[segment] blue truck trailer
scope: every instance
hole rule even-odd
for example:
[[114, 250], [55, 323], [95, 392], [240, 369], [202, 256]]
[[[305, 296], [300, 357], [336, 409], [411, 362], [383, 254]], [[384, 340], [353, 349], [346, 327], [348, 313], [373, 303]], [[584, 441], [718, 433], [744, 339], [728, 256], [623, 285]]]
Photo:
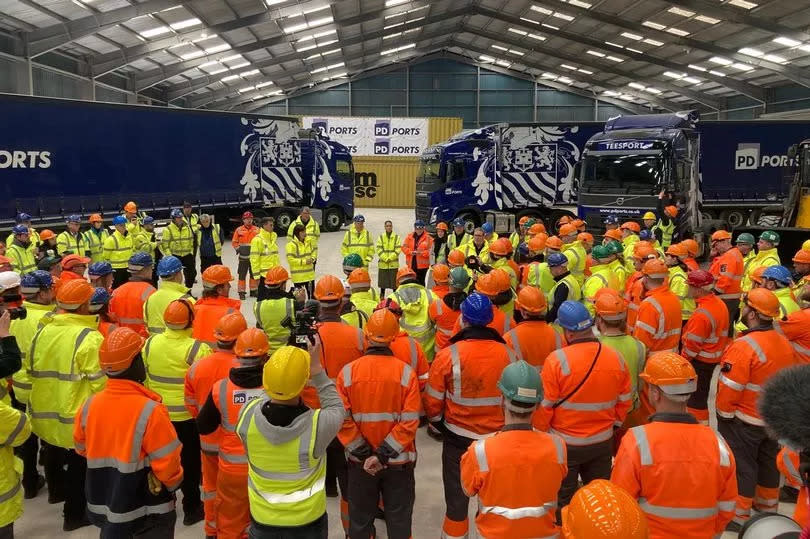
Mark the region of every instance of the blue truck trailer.
[[301, 130], [298, 118], [132, 105], [120, 105], [0, 94], [0, 179], [0, 230], [12, 227], [14, 214], [23, 211], [33, 215], [36, 227], [60, 228], [67, 215], [101, 213], [108, 223], [129, 199], [138, 202], [139, 209], [159, 219], [168, 217], [169, 210], [189, 200], [197, 211], [213, 214], [218, 223], [237, 221], [244, 210], [276, 217], [278, 233], [283, 234], [302, 206], [310, 206], [325, 230], [336, 230], [353, 217], [353, 166], [348, 148], [311, 130]]
[[[595, 231], [601, 230], [601, 214], [613, 212], [637, 217], [644, 211], [655, 208], [655, 197], [671, 167], [678, 166], [677, 161], [651, 160], [654, 166], [634, 167], [631, 176], [634, 180], [626, 185], [604, 180], [611, 175], [627, 173], [614, 156], [638, 156], [638, 149], [624, 139], [632, 129], [623, 129], [637, 116], [622, 116], [607, 123], [589, 122], [546, 124], [500, 124], [461, 133], [447, 141], [430, 147], [422, 154], [420, 172], [416, 182], [416, 215], [434, 224], [461, 216], [472, 225], [491, 220], [499, 232], [510, 231], [516, 218], [529, 213], [554, 222], [563, 214], [576, 212], [589, 221], [589, 227]], [[670, 145], [681, 140], [675, 133], [693, 130], [699, 141], [691, 158], [697, 165], [695, 172], [700, 187], [696, 195], [701, 220], [722, 221], [731, 228], [750, 223], [756, 224], [782, 211], [782, 206], [789, 192], [792, 178], [786, 171], [793, 162], [787, 155], [787, 147], [810, 136], [810, 122], [788, 120], [718, 121], [683, 123], [682, 115], [646, 115], [651, 120], [637, 129], [650, 129], [672, 139], [659, 141], [661, 145]], [[601, 145], [611, 145], [612, 159], [605, 153], [596, 169], [585, 167], [574, 172], [575, 165], [589, 155], [588, 164], [596, 161], [595, 148], [586, 149], [586, 143], [600, 132]], [[659, 125], [663, 116], [671, 119], [671, 127]], [[667, 176], [672, 184], [674, 176]]]

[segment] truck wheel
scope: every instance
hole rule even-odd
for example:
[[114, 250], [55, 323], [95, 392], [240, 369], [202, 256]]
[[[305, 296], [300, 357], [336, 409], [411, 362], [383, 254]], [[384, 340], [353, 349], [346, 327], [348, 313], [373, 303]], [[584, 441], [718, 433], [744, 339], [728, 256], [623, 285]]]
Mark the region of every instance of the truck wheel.
[[701, 210], [701, 216], [704, 221], [717, 219], [715, 212], [708, 210]]
[[479, 217], [475, 214], [471, 212], [463, 212], [455, 216], [458, 218], [462, 218], [465, 222], [465, 231], [471, 235], [476, 227], [480, 226], [480, 222]]
[[275, 217], [275, 231], [279, 237], [286, 236], [289, 227], [295, 218], [290, 210], [285, 209], [281, 209], [276, 212]]
[[731, 229], [734, 229], [746, 225], [748, 221], [748, 211], [741, 209], [730, 209], [728, 210], [724, 210], [720, 215], [720, 219], [726, 222]]
[[339, 230], [343, 223], [343, 218], [342, 211], [338, 208], [330, 208], [325, 211], [322, 219], [324, 231], [331, 232]]

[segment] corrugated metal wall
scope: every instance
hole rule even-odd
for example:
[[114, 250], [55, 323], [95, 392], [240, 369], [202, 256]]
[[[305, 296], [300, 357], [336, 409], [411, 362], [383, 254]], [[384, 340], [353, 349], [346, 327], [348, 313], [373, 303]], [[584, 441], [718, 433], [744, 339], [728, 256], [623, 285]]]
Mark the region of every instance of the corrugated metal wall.
[[12, 74], [13, 65], [11, 61], [4, 58], [0, 57], [0, 92], [13, 92], [15, 89], [15, 82], [13, 78], [13, 72]]
[[97, 86], [96, 89], [96, 101], [104, 102], [119, 103], [127, 103], [127, 95], [122, 92], [109, 89], [105, 87]]
[[82, 98], [81, 86], [83, 81], [63, 74], [48, 70], [36, 67], [32, 68], [34, 95], [39, 96], [78, 99]]

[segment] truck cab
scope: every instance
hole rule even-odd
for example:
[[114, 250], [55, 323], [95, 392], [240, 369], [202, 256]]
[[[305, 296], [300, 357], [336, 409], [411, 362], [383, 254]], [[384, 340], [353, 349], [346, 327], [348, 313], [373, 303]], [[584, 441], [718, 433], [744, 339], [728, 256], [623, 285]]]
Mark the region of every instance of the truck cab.
[[587, 140], [577, 172], [578, 184], [578, 212], [592, 230], [600, 230], [605, 216], [615, 214], [621, 218], [638, 220], [644, 212], [657, 210], [659, 192], [665, 191], [674, 195], [680, 210], [677, 226], [680, 237], [694, 237], [700, 232], [700, 181], [699, 172], [700, 136], [694, 126], [698, 119], [695, 111], [673, 114], [621, 116], [608, 120], [603, 131]]

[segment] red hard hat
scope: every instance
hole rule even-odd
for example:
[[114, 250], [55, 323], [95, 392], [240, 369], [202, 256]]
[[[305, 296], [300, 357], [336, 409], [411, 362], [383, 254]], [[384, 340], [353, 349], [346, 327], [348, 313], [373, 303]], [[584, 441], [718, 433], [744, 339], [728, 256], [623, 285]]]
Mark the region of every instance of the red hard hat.
[[396, 317], [401, 317], [403, 313], [402, 309], [397, 302], [390, 298], [386, 298], [382, 300], [375, 306], [374, 311], [386, 309], [393, 313]]
[[252, 218], [254, 217], [252, 213], [253, 212], [247, 211], [242, 214], [242, 218], [243, 220], [245, 219]]
[[687, 284], [699, 288], [710, 287], [714, 285], [714, 277], [709, 271], [697, 269], [689, 272], [687, 276]]

